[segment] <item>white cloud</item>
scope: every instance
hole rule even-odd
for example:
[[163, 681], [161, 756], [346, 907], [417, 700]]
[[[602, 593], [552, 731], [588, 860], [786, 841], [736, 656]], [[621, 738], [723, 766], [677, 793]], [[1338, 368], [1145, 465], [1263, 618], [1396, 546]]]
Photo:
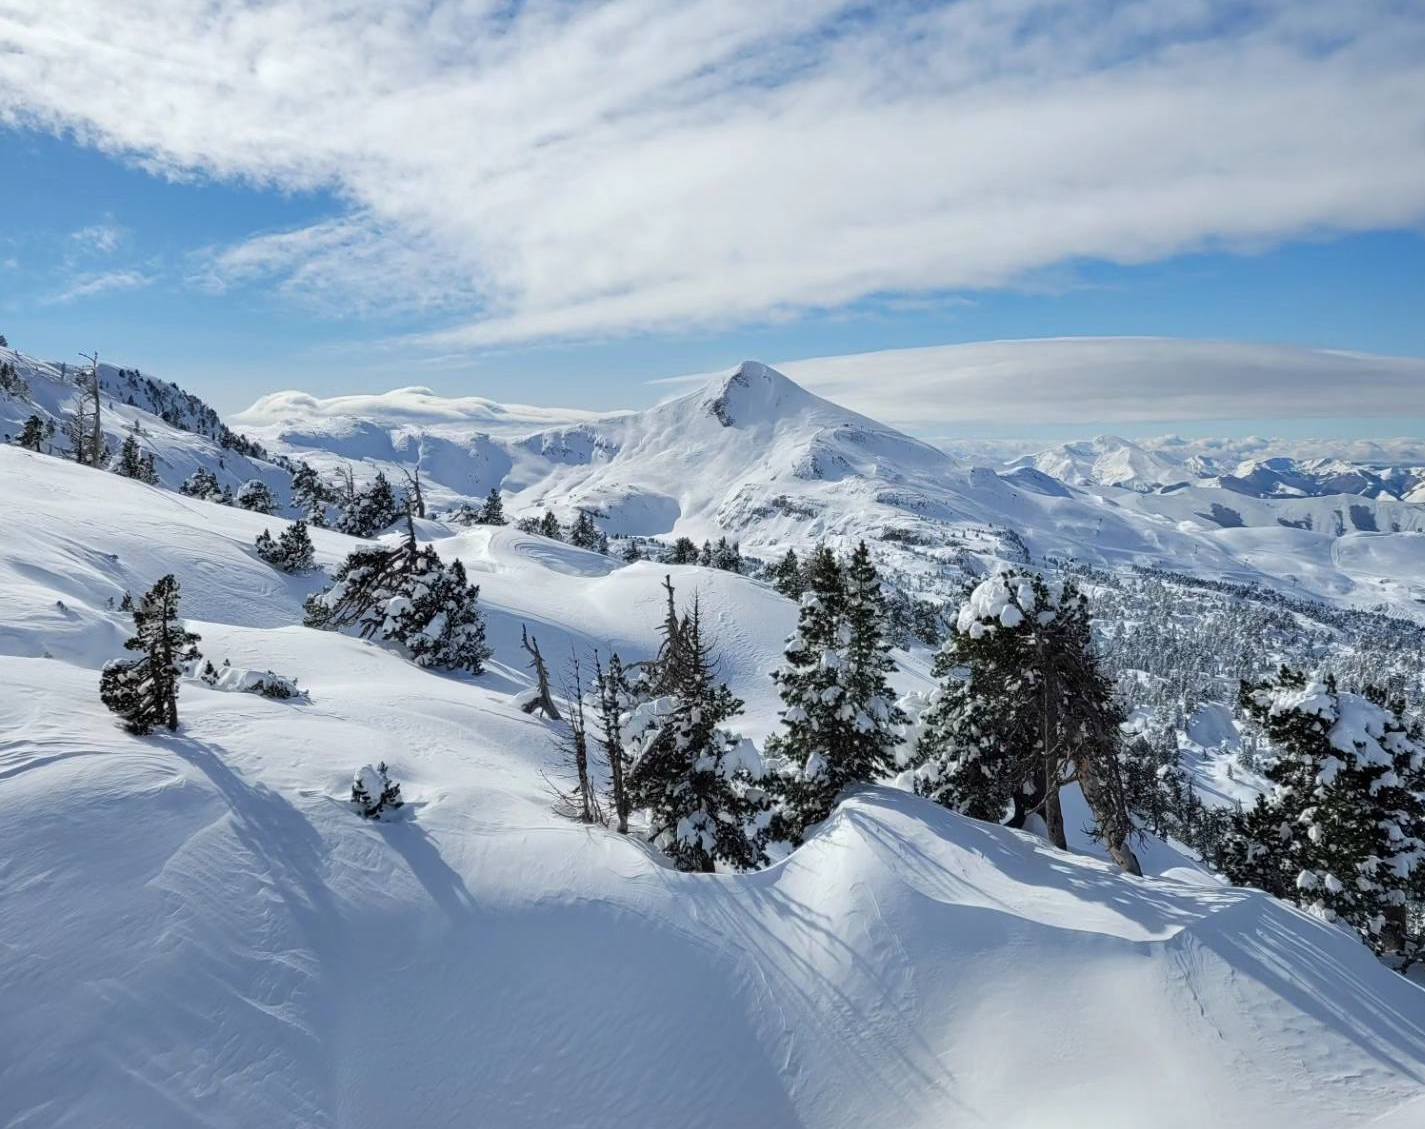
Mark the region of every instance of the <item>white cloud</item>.
[[1054, 426], [1092, 428], [1117, 425], [1222, 421], [1389, 418], [1425, 420], [1425, 360], [1281, 346], [1157, 338], [1069, 338], [987, 342], [780, 362], [776, 367], [814, 392], [854, 410], [924, 436], [956, 436], [957, 430], [989, 424], [1000, 430]]
[[1380, 229], [1425, 217], [1425, 8], [1386, 0], [973, 0], [865, 5], [846, 0], [530, 1], [514, 6], [489, 0], [126, 0], [10, 0], [0, 14], [0, 120], [67, 130], [164, 171], [234, 177], [286, 188], [330, 187], [351, 204], [350, 214], [299, 232], [270, 234], [211, 255], [200, 272], [210, 285], [273, 278], [290, 294], [361, 309], [378, 303], [461, 315], [427, 343], [444, 348], [758, 320], [869, 297], [1001, 286], [1078, 257], [1136, 263], [1203, 246], [1262, 245], [1305, 233]]
[[154, 281], [152, 277], [136, 270], [126, 269], [77, 276], [61, 291], [47, 300], [53, 304], [65, 303], [106, 292], [139, 288], [150, 285]]
[[127, 237], [127, 229], [117, 224], [107, 222], [87, 226], [70, 233], [69, 238], [70, 244], [80, 252], [98, 255], [109, 255], [120, 247]]

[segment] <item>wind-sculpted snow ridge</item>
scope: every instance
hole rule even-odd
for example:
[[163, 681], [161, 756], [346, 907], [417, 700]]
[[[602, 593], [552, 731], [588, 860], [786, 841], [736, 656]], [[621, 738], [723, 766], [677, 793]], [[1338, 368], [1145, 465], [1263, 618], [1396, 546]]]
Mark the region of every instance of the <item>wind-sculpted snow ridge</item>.
[[[1331, 1129], [1373, 1122], [1402, 1129], [1425, 1102], [1425, 992], [1377, 963], [1355, 939], [1257, 893], [1223, 887], [1162, 843], [1143, 853], [1152, 878], [1126, 879], [1079, 837], [1065, 854], [1030, 835], [968, 820], [887, 786], [856, 793], [793, 855], [762, 873], [697, 875], [673, 872], [636, 839], [557, 817], [542, 774], [558, 771], [553, 727], [516, 707], [530, 683], [517, 638], [527, 625], [553, 664], [575, 647], [646, 658], [657, 645], [664, 571], [686, 596], [698, 591], [731, 688], [750, 703], [742, 730], [760, 741], [776, 719], [768, 673], [796, 610], [767, 588], [726, 572], [612, 562], [509, 529], [473, 529], [435, 541], [480, 584], [496, 658], [481, 678], [435, 675], [370, 642], [299, 627], [302, 597], [322, 580], [276, 573], [249, 551], [254, 535], [274, 520], [152, 489], [51, 458], [0, 448], [0, 516], [14, 535], [0, 543], [0, 997], [0, 1125], [309, 1126], [754, 1126], [760, 1129], [860, 1129], [865, 1126]], [[136, 739], [98, 703], [98, 666], [120, 652], [128, 623], [111, 602], [167, 571], [182, 584], [182, 609], [205, 657], [296, 679], [307, 695], [282, 701], [182, 682], [180, 732]], [[353, 771], [385, 761], [406, 802], [389, 820], [362, 820], [349, 801]], [[359, 541], [313, 529], [317, 561], [330, 569]], [[901, 654], [900, 691], [929, 688], [923, 670]], [[1086, 822], [1066, 796], [1070, 827]]]

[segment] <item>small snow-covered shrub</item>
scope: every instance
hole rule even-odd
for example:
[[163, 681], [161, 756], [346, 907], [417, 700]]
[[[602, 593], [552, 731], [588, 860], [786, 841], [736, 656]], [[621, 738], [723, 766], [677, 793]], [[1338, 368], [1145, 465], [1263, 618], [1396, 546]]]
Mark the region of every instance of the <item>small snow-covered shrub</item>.
[[271, 514], [277, 509], [277, 502], [269, 487], [260, 480], [255, 479], [247, 482], [239, 490], [235, 498], [235, 503], [238, 507], [263, 514]]
[[351, 802], [365, 819], [378, 819], [386, 812], [400, 808], [404, 804], [399, 784], [390, 778], [388, 767], [383, 760], [375, 767], [364, 765], [354, 774], [351, 793]]
[[296, 679], [268, 670], [260, 671], [234, 667], [226, 660], [222, 668], [215, 668], [209, 660], [204, 665], [199, 677], [202, 682], [214, 689], [225, 692], [251, 693], [277, 700], [287, 700], [295, 698], [307, 698], [307, 693], [298, 687]]

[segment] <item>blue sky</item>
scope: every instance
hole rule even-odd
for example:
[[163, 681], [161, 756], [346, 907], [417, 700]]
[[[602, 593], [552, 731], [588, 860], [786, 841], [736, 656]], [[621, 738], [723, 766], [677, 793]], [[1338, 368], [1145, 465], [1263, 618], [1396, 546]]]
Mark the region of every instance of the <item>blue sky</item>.
[[[374, 58], [338, 23], [308, 40], [286, 35], [284, 19], [324, 20], [324, 7], [260, 0], [241, 35], [171, 13], [166, 63], [116, 75], [102, 98], [71, 78], [114, 44], [153, 42], [159, 0], [141, 15], [68, 12], [73, 33], [57, 46], [44, 3], [0, 33], [0, 332], [31, 354], [62, 359], [90, 349], [187, 385], [227, 412], [285, 387], [326, 395], [418, 384], [443, 392], [595, 407], [638, 406], [666, 393], [653, 379], [725, 367], [745, 357], [779, 360], [1007, 338], [1140, 335], [1259, 342], [1425, 358], [1425, 111], [1399, 94], [1425, 88], [1425, 19], [1390, 4], [1276, 6], [1208, 4], [1199, 18], [1174, 5], [1090, 3], [1099, 15], [1073, 30], [1028, 14], [1008, 27], [990, 0], [924, 5], [853, 21], [831, 0], [790, 15], [738, 0], [619, 26], [629, 2], [521, 9], [522, 36], [442, 3], [386, 5], [392, 60]], [[1185, 432], [1259, 430], [1399, 434], [1405, 422], [1363, 391], [1361, 412], [1204, 421], [1167, 419]], [[1028, 435], [1057, 423], [1028, 416], [976, 429]], [[427, 63], [421, 84], [406, 78], [412, 59]]]

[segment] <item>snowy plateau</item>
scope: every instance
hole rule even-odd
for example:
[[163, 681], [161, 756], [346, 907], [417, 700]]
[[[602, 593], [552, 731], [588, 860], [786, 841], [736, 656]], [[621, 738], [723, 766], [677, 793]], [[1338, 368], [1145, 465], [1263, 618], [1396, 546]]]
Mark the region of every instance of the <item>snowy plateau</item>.
[[[57, 425], [36, 451], [0, 444], [0, 1119], [8, 1127], [615, 1127], [1122, 1129], [1418, 1129], [1425, 1124], [1425, 989], [1381, 963], [1355, 935], [1254, 890], [1228, 886], [1180, 843], [1144, 835], [1141, 878], [1122, 874], [1090, 835], [1082, 797], [1066, 792], [1067, 853], [1033, 834], [962, 817], [890, 781], [852, 791], [798, 849], [758, 872], [679, 873], [638, 835], [575, 823], [554, 811], [547, 777], [560, 771], [559, 726], [522, 710], [533, 684], [521, 633], [532, 633], [559, 676], [570, 653], [648, 658], [658, 650], [664, 578], [701, 602], [724, 680], [747, 705], [733, 725], [760, 746], [779, 724], [776, 670], [799, 609], [758, 575], [593, 552], [511, 526], [461, 525], [445, 515], [498, 489], [510, 517], [590, 514], [617, 546], [728, 539], [750, 560], [867, 540], [887, 581], [909, 597], [953, 606], [964, 583], [1006, 564], [1076, 569], [1100, 615], [1181, 599], [1181, 626], [1251, 613], [1325, 662], [1403, 638], [1419, 703], [1419, 623], [1425, 619], [1425, 526], [1420, 467], [1098, 440], [980, 465], [820, 399], [768, 366], [749, 362], [653, 409], [612, 414], [511, 406], [414, 390], [330, 399], [278, 392], [225, 422], [174, 386], [100, 365], [104, 427], [113, 450], [134, 433], [155, 459], [153, 485], [64, 459], [64, 420], [81, 396], [75, 371], [0, 349], [24, 386], [0, 393], [0, 432], [13, 440], [31, 417]], [[323, 571], [281, 573], [254, 553], [257, 535], [288, 527], [295, 461], [363, 483], [420, 471], [429, 515], [413, 532], [477, 583], [493, 656], [480, 676], [436, 672], [361, 637], [303, 627], [303, 601], [330, 582]], [[181, 615], [204, 659], [230, 674], [181, 680], [179, 730], [132, 736], [99, 701], [99, 675], [133, 630], [121, 603], [168, 573], [182, 584]], [[1240, 731], [1226, 692], [1190, 704], [1178, 736], [1204, 804], [1250, 800], [1261, 782], [1233, 764]], [[385, 761], [406, 801], [392, 819], [362, 820], [349, 802], [353, 771]], [[179, 493], [199, 469], [233, 491], [257, 479], [275, 495], [274, 516]], [[933, 646], [908, 636], [896, 650], [895, 690], [910, 702], [932, 690]], [[330, 574], [366, 540], [313, 527], [316, 566]], [[248, 692], [270, 669], [301, 689], [286, 699]], [[1276, 658], [1264, 634], [1251, 661]]]

